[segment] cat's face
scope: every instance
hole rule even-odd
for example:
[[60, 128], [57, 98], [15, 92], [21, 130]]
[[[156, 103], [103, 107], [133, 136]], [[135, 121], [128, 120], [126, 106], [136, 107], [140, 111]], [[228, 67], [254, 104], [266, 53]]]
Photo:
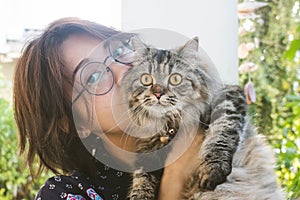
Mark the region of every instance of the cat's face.
[[195, 39], [190, 41], [184, 46], [180, 48], [169, 50], [162, 50], [148, 47], [144, 45], [137, 48], [137, 60], [124, 76], [122, 82], [122, 93], [125, 99], [128, 103], [128, 108], [130, 116], [138, 125], [146, 124], [151, 119], [159, 120], [164, 118], [166, 113], [178, 115], [193, 116], [199, 113], [207, 103], [209, 98], [209, 92], [207, 86], [207, 82], [209, 78], [206, 73], [204, 68], [200, 68], [197, 64], [197, 51], [198, 43]]

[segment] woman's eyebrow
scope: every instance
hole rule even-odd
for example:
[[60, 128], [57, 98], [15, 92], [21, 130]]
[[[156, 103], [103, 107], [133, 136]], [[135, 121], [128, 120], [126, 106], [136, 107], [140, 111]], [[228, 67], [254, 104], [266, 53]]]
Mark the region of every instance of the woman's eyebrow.
[[91, 59], [87, 58], [85, 58], [81, 60], [75, 68], [72, 75], [72, 80], [74, 80], [76, 74], [79, 70], [81, 68], [87, 63], [91, 61]]

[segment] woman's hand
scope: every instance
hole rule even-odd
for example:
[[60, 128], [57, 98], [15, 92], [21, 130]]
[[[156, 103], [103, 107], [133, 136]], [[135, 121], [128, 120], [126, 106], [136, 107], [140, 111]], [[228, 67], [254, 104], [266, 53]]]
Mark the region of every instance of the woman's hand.
[[[159, 195], [159, 200], [182, 200], [181, 196], [184, 184], [189, 176], [196, 168], [198, 164], [199, 160], [198, 161], [199, 151], [202, 143], [204, 139], [204, 133], [198, 133], [195, 137], [191, 144], [185, 152], [174, 162], [169, 165], [165, 167], [163, 176], [161, 181]], [[178, 149], [178, 145], [173, 146], [173, 149]]]

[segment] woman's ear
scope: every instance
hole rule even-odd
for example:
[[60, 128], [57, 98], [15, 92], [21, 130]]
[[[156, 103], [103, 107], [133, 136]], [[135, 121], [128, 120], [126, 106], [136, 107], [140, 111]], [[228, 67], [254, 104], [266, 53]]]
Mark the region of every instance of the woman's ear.
[[[61, 131], [65, 133], [69, 133], [70, 131], [70, 120], [66, 117], [64, 117], [60, 119], [58, 123], [58, 126]], [[81, 138], [85, 138], [89, 136], [91, 132], [87, 127], [83, 126], [83, 124], [79, 125], [77, 123], [76, 128], [77, 132], [79, 137]]]
[[67, 117], [64, 117], [60, 119], [59, 118], [58, 125], [59, 128], [62, 132], [67, 133], [70, 131], [69, 125], [69, 121]]
[[94, 95], [90, 95], [88, 92], [84, 92], [76, 102], [72, 104], [72, 119], [70, 120], [74, 120], [69, 124], [74, 123], [73, 125], [77, 133], [80, 138], [84, 138], [88, 137], [91, 133], [93, 129], [93, 124], [96, 120], [94, 115], [95, 113], [93, 112], [94, 106]]
[[91, 134], [91, 131], [83, 127], [78, 127], [76, 128], [78, 135], [81, 139], [86, 138]]

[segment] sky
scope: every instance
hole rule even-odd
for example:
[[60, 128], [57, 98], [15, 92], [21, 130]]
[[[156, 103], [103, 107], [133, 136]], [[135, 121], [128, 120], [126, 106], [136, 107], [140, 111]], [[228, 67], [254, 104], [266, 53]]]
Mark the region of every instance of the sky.
[[46, 0], [0, 0], [0, 45], [6, 37], [17, 38], [20, 36], [25, 28], [36, 29], [41, 29], [54, 20], [63, 17], [79, 17], [100, 23], [107, 26], [111, 26], [120, 29], [121, 9], [121, 0]]

